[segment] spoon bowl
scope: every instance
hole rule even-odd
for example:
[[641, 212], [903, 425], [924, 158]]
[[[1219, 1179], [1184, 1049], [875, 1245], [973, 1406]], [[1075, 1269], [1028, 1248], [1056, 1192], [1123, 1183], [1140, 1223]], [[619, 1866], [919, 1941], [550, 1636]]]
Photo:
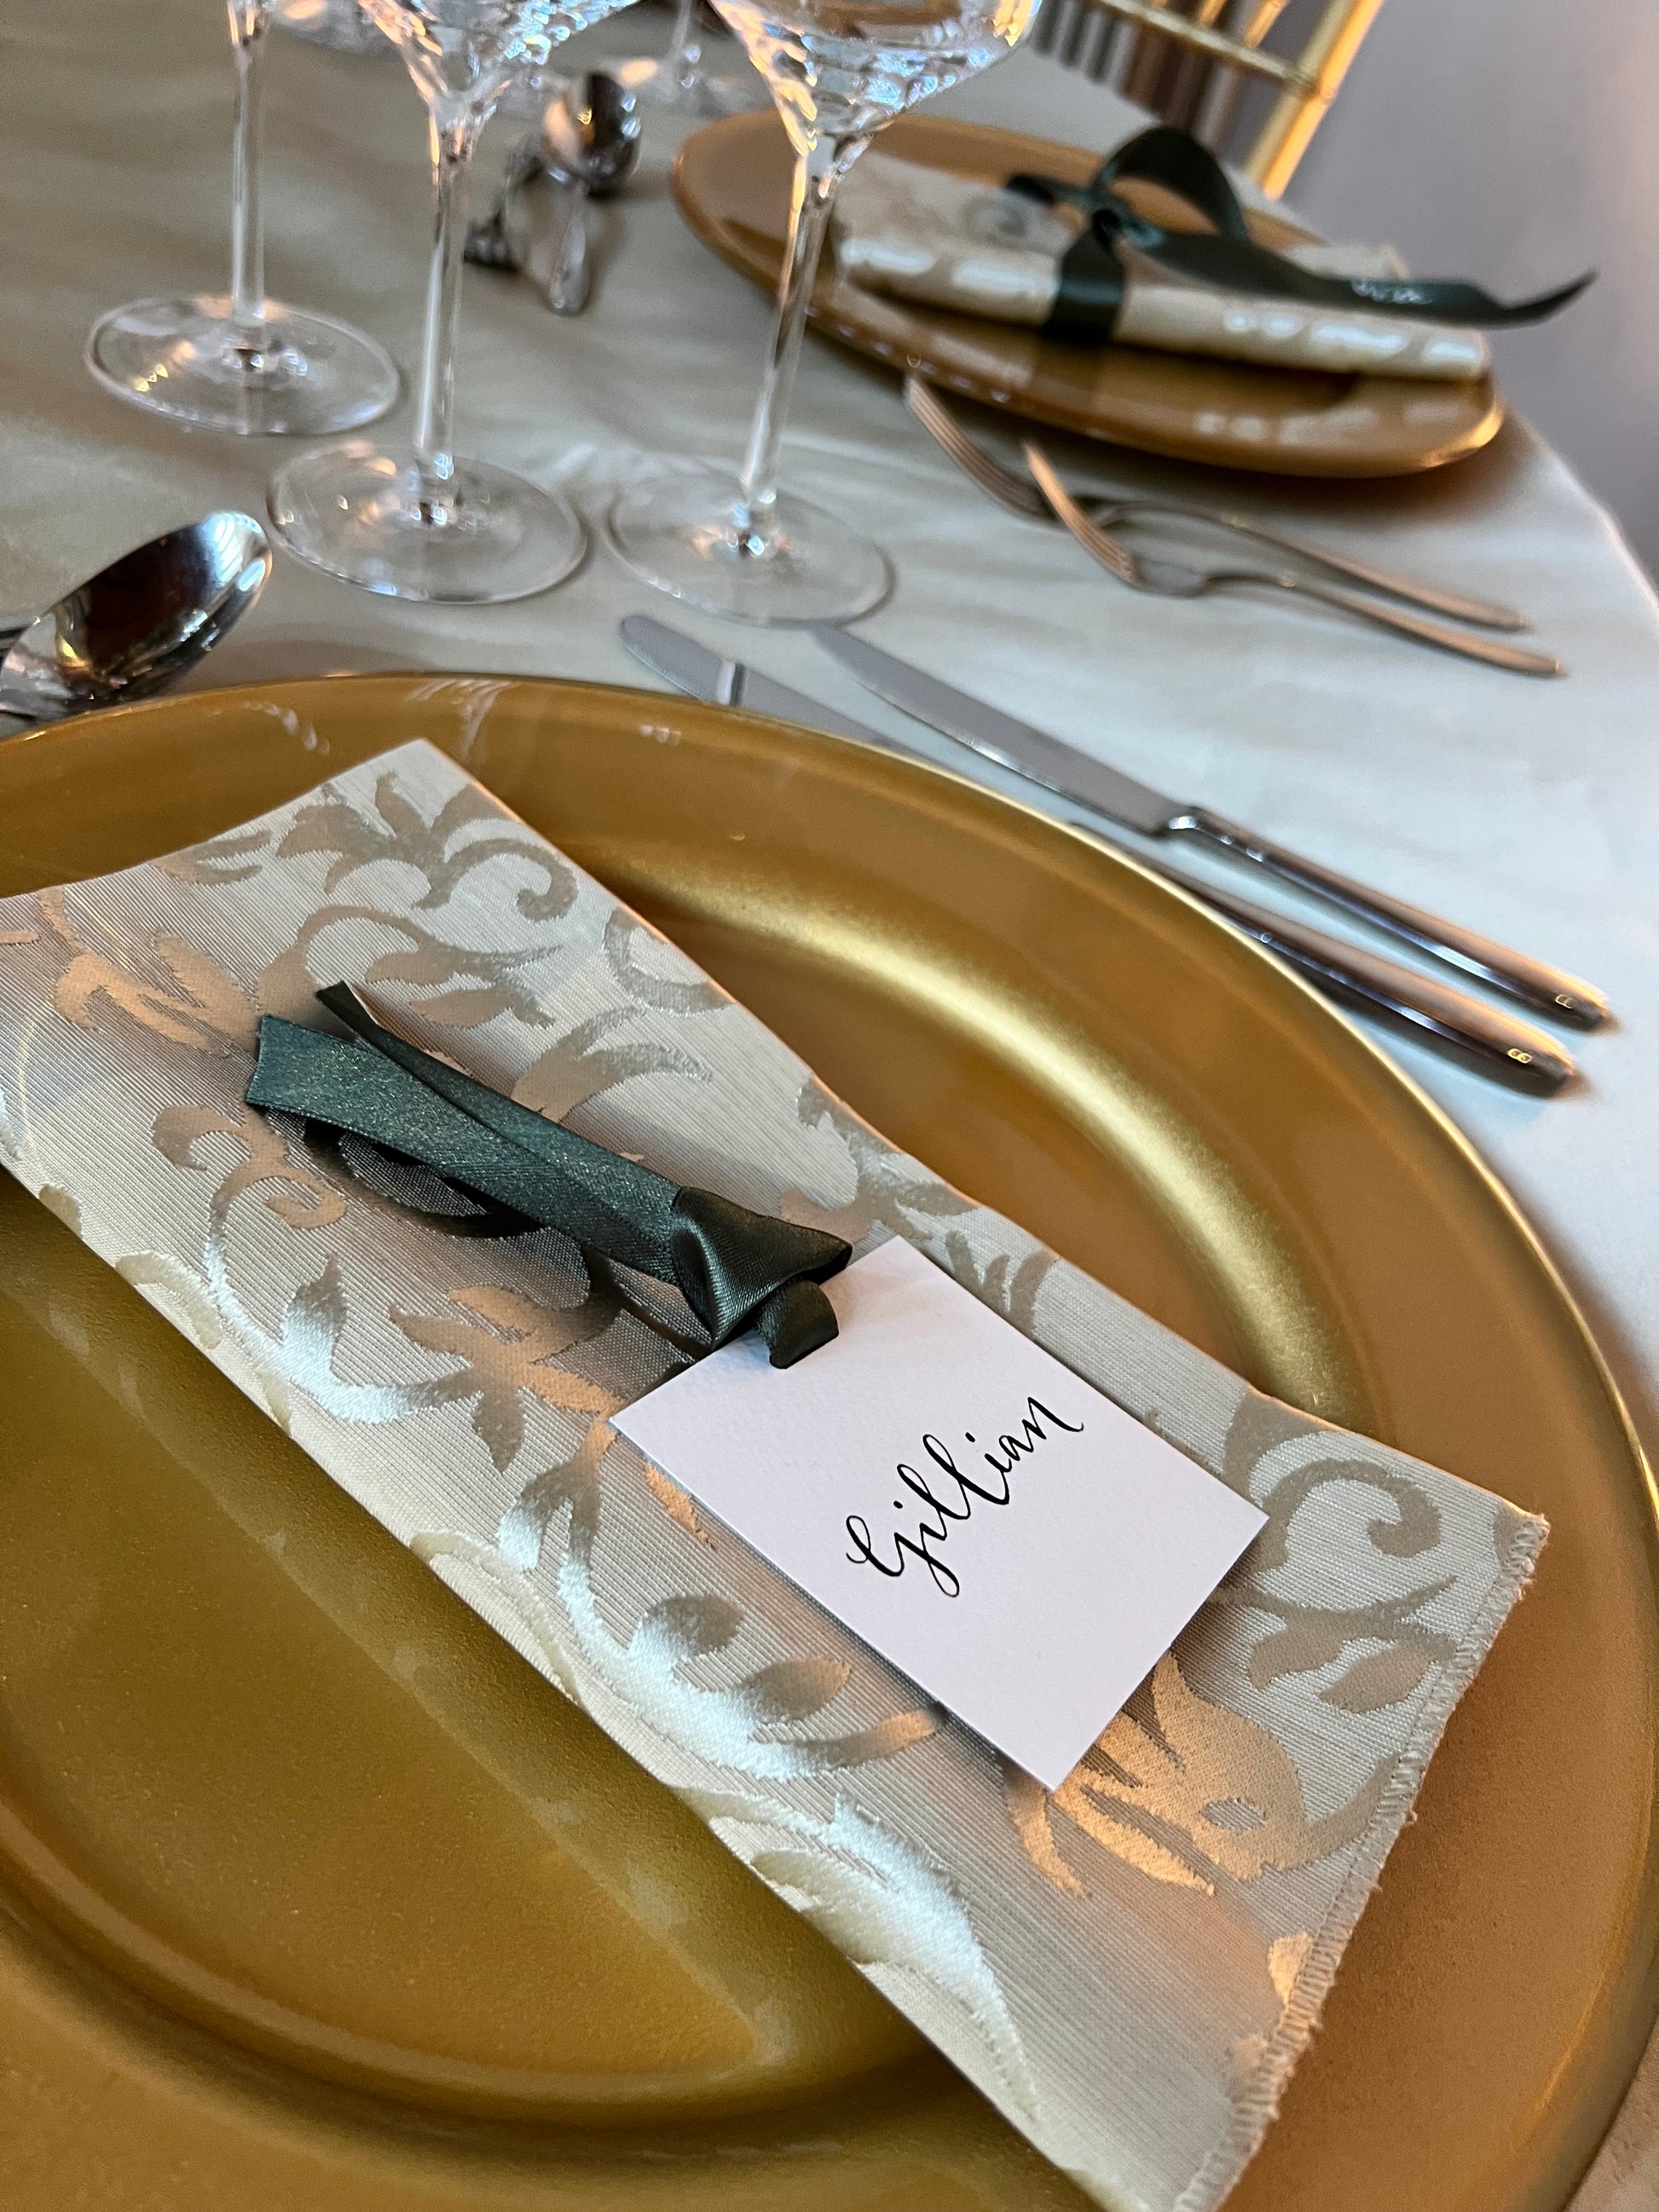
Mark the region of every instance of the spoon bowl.
[[641, 126], [635, 96], [604, 71], [591, 71], [576, 79], [549, 104], [541, 124], [544, 161], [562, 180], [580, 186], [588, 198], [603, 198], [616, 195], [639, 160]]
[[259, 523], [246, 514], [227, 509], [161, 536], [125, 554], [24, 626], [21, 623], [0, 667], [0, 712], [40, 724], [114, 703], [139, 700], [167, 687], [196, 665], [258, 599], [273, 565], [270, 544]]

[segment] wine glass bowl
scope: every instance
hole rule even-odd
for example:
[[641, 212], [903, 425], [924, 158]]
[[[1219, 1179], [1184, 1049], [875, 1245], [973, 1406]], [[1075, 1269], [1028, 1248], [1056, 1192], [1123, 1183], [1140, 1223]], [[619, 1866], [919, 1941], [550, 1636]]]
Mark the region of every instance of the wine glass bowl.
[[1018, 42], [1035, 11], [1036, 0], [714, 0], [766, 82], [798, 152], [810, 137], [865, 139], [904, 111], [993, 64]]
[[398, 51], [422, 96], [428, 103], [485, 103], [486, 118], [513, 76], [544, 67], [556, 42], [556, 19], [572, 18], [562, 37], [609, 11], [601, 7], [583, 16], [581, 10], [542, 4], [540, 0], [360, 0], [365, 13]]
[[738, 620], [777, 624], [848, 621], [878, 605], [891, 586], [886, 556], [843, 521], [778, 490], [778, 452], [803, 340], [807, 307], [838, 182], [879, 128], [908, 108], [983, 70], [1013, 49], [1034, 17], [1036, 0], [715, 0], [767, 85], [797, 156], [789, 225], [767, 368], [740, 473], [708, 465], [639, 485], [614, 503], [606, 525], [613, 550], [641, 580], [686, 602]]

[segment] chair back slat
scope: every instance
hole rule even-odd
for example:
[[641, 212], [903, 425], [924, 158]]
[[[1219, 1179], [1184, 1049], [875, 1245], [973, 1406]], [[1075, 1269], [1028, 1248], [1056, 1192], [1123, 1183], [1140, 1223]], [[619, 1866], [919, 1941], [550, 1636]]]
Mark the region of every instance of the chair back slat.
[[[1338, 91], [1382, 0], [1328, 0], [1304, 46], [1294, 54], [1266, 45], [1287, 0], [1044, 0], [1032, 32], [1032, 46], [1097, 82], [1111, 82], [1129, 98], [1164, 119], [1193, 130], [1219, 152], [1231, 152], [1242, 169], [1271, 195], [1281, 194]], [[1226, 145], [1250, 85], [1269, 88], [1273, 96], [1247, 149]]]

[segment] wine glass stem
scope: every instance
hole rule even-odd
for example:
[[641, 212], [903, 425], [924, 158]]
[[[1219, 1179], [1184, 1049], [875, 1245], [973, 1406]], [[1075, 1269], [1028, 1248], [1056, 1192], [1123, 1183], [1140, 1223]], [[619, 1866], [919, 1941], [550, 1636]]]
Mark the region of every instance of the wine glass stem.
[[741, 501], [736, 520], [739, 532], [755, 550], [762, 550], [774, 536], [779, 451], [803, 343], [806, 314], [837, 185], [868, 139], [823, 137], [798, 155], [793, 185], [790, 224], [770, 349], [741, 475]]
[[261, 79], [263, 60], [270, 13], [270, 0], [228, 0], [236, 82], [233, 173], [231, 315], [238, 331], [256, 337], [261, 333], [265, 317], [263, 220], [260, 202]]
[[698, 0], [679, 0], [670, 49], [664, 65], [671, 88], [677, 91], [687, 88], [695, 77], [700, 59], [700, 46], [696, 37], [696, 10]]
[[465, 226], [468, 174], [483, 118], [466, 112], [445, 112], [434, 107], [430, 112], [430, 138], [434, 181], [434, 235], [425, 318], [416, 444], [422, 476], [441, 484], [453, 475], [453, 426], [456, 356]]

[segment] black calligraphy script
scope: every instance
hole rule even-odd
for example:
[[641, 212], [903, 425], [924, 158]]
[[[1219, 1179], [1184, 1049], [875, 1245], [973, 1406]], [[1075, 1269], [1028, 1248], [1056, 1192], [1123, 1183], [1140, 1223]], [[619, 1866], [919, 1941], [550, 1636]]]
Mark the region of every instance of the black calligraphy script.
[[[1033, 1396], [1029, 1398], [1018, 1435], [1006, 1431], [996, 1439], [1000, 1452], [980, 1448], [978, 1455], [994, 1477], [994, 1488], [958, 1468], [949, 1448], [935, 1434], [924, 1433], [921, 1443], [932, 1468], [925, 1474], [904, 1462], [896, 1466], [896, 1478], [919, 1503], [915, 1523], [890, 1533], [890, 1558], [878, 1556], [875, 1540], [865, 1518], [848, 1515], [844, 1526], [854, 1548], [844, 1555], [854, 1564], [867, 1564], [885, 1577], [901, 1577], [913, 1559], [926, 1567], [938, 1592], [952, 1600], [960, 1594], [960, 1578], [937, 1550], [948, 1541], [952, 1525], [969, 1520], [975, 1500], [993, 1507], [1007, 1506], [1013, 1494], [1009, 1479], [1022, 1461], [1031, 1456], [1049, 1437], [1043, 1422], [1069, 1434], [1081, 1433], [1084, 1425], [1067, 1422]], [[907, 1501], [895, 1498], [894, 1510], [904, 1512]], [[967, 1444], [978, 1444], [972, 1433], [963, 1432]]]

